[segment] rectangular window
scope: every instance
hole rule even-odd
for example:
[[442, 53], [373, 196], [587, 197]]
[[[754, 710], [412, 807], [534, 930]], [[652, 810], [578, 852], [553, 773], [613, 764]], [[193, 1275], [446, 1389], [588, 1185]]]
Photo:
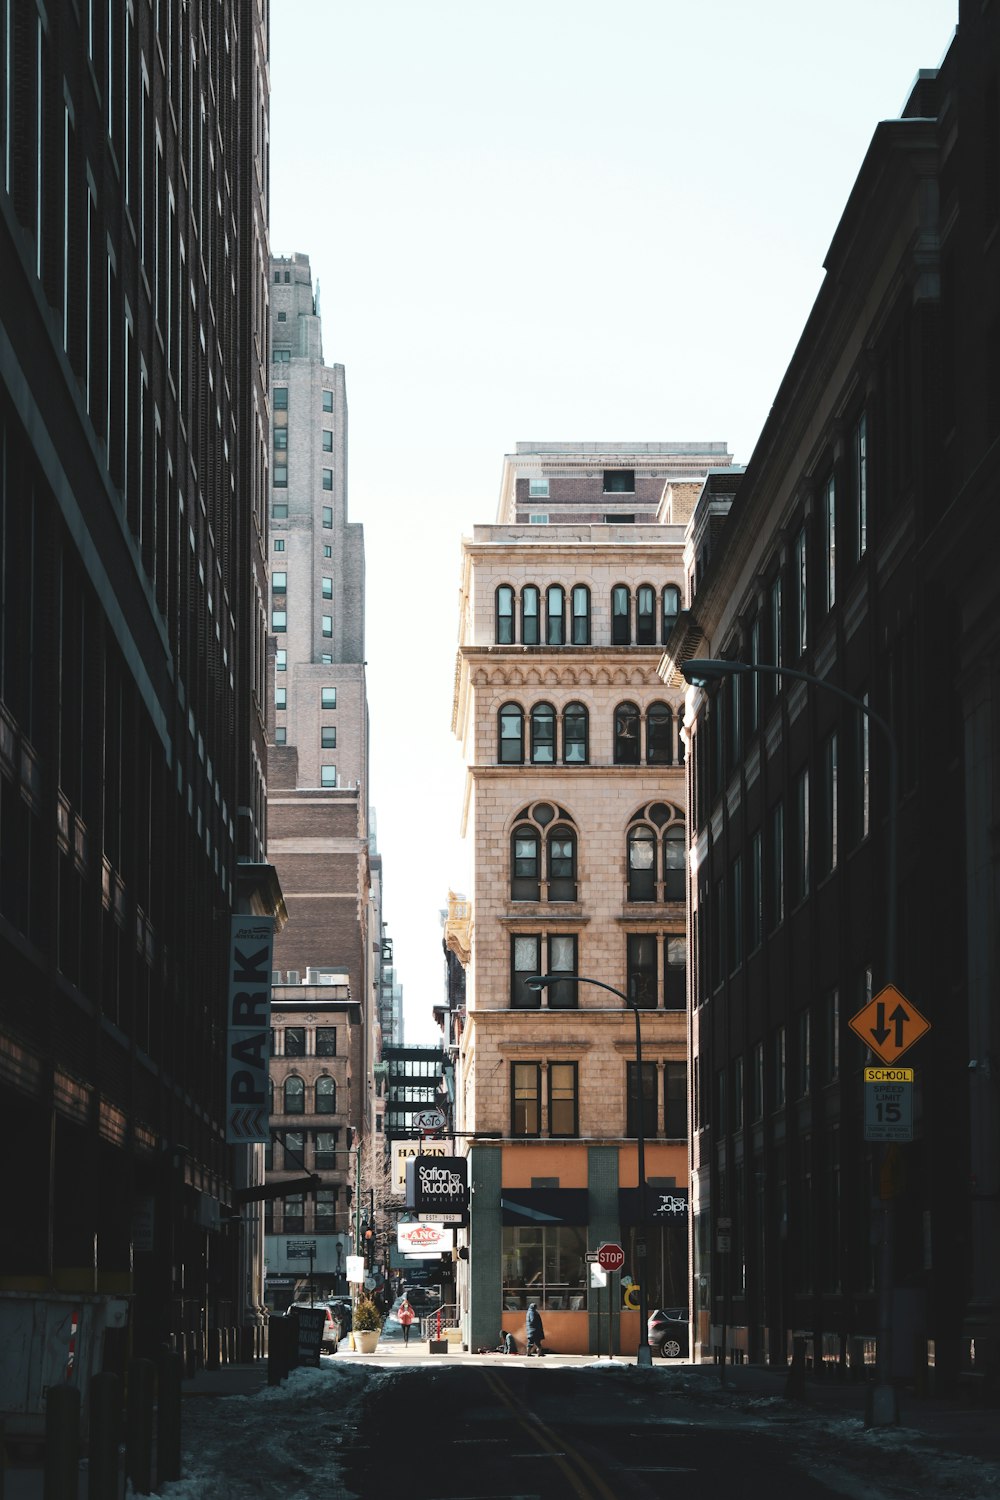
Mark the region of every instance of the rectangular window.
[[[768, 664], [778, 667], [783, 666], [782, 641], [782, 602], [781, 579], [779, 574], [772, 584], [769, 596], [771, 644], [772, 661]], [[772, 685], [772, 696], [781, 690], [781, 677], [768, 678]]]
[[797, 1081], [798, 1085], [797, 1092], [798, 1097], [805, 1097], [810, 1093], [811, 1081], [811, 1013], [806, 1009], [799, 1013], [798, 1024], [798, 1055], [797, 1059], [798, 1073]]
[[667, 1138], [678, 1140], [687, 1139], [687, 1063], [682, 1061], [677, 1062], [667, 1061], [665, 1065], [665, 1131]]
[[855, 510], [855, 558], [859, 560], [866, 554], [868, 542], [867, 447], [866, 416], [863, 411], [853, 433], [854, 490]]
[[836, 601], [836, 489], [834, 477], [831, 473], [824, 487], [823, 514], [825, 561], [824, 575], [825, 581], [825, 602], [827, 611], [832, 609]]
[[287, 573], [283, 571], [277, 571], [272, 574], [272, 593], [277, 594], [284, 594], [287, 590]]
[[333, 452], [333, 435], [332, 430], [323, 429], [322, 434], [322, 450], [326, 452]]
[[283, 1202], [283, 1232], [287, 1234], [304, 1234], [305, 1223], [304, 1195], [292, 1195], [285, 1198]]
[[333, 470], [328, 468], [323, 468], [322, 473], [322, 487], [324, 491], [332, 491], [333, 487]]
[[758, 1041], [753, 1047], [751, 1061], [750, 1117], [752, 1122], [760, 1121], [763, 1115], [764, 1093], [764, 1050], [762, 1041]]
[[[550, 935], [547, 939], [547, 971], [549, 975], [577, 973], [577, 939], [575, 935]], [[553, 1009], [576, 1008], [578, 1003], [578, 984], [572, 980], [563, 979], [547, 988], [546, 992], [548, 1008]]]
[[333, 514], [332, 507], [324, 506], [322, 509], [322, 525], [323, 529], [333, 529]]
[[794, 779], [793, 876], [793, 900], [797, 902], [805, 898], [809, 891], [810, 840], [809, 813], [809, 768], [804, 768]]
[[287, 671], [287, 650], [283, 648], [276, 649], [275, 662], [275, 670], [279, 672]]
[[285, 726], [277, 726], [275, 730], [275, 744], [278, 746], [283, 746], [287, 744], [287, 730]]
[[578, 1071], [576, 1062], [552, 1062], [548, 1068], [548, 1080], [549, 1134], [553, 1137], [572, 1137], [578, 1135]]
[[272, 520], [279, 521], [287, 520], [288, 516], [288, 508], [287, 504], [279, 503], [273, 503], [271, 509]]
[[337, 1032], [335, 1027], [317, 1027], [315, 1035], [316, 1056], [325, 1057], [332, 1057], [337, 1055]]
[[[751, 735], [756, 732], [759, 725], [760, 709], [760, 674], [756, 672], [747, 674], [747, 719], [748, 731]], [[755, 617], [750, 627], [749, 638], [749, 663], [756, 665], [760, 663], [760, 618]]]
[[529, 990], [524, 982], [530, 977], [540, 975], [540, 936], [532, 934], [516, 934], [511, 936], [511, 977], [510, 1000], [511, 1008], [530, 1009], [539, 1009], [541, 1002], [540, 992]]
[[326, 789], [335, 788], [337, 784], [337, 773], [335, 765], [321, 765], [321, 787]]
[[287, 488], [288, 484], [288, 473], [287, 462], [283, 462], [279, 463], [276, 459], [272, 472], [272, 483], [274, 488]]
[[272, 402], [274, 411], [287, 411], [289, 404], [288, 399], [289, 395], [288, 388], [279, 386], [272, 389]]
[[275, 708], [280, 711], [287, 709], [287, 689], [283, 686], [275, 687]]
[[313, 1165], [315, 1170], [331, 1170], [335, 1168], [337, 1155], [336, 1146], [337, 1134], [332, 1131], [321, 1131], [314, 1134], [314, 1160]]
[[337, 1189], [317, 1189], [315, 1195], [314, 1211], [316, 1232], [322, 1234], [332, 1233], [335, 1227], [334, 1222], [337, 1200]]
[[333, 596], [333, 583], [331, 577], [322, 577], [321, 582], [321, 590], [322, 598], [328, 600], [332, 600]]
[[821, 844], [818, 854], [820, 872], [825, 875], [836, 868], [838, 855], [838, 781], [837, 734], [832, 732], [824, 742], [822, 753], [822, 775], [823, 773]]
[[272, 632], [277, 633], [287, 632], [287, 613], [285, 610], [273, 609], [271, 615]]
[[635, 490], [635, 479], [634, 470], [605, 470], [603, 477], [603, 490], [605, 494], [633, 494]]
[[664, 1007], [669, 1010], [684, 1010], [686, 1005], [687, 939], [682, 936], [668, 936], [665, 940], [665, 978]]
[[322, 410], [328, 412], [333, 412], [333, 392], [330, 390], [323, 390], [322, 395]]
[[537, 1062], [519, 1062], [511, 1064], [511, 1134], [515, 1137], [538, 1137], [541, 1131], [541, 1065]]
[[333, 634], [333, 625], [332, 616], [328, 615], [322, 615], [322, 635], [326, 638], [332, 638]]
[[332, 726], [323, 726], [321, 729], [321, 748], [326, 749], [336, 749], [336, 728]]
[[549, 498], [549, 481], [546, 477], [537, 479], [529, 479], [528, 485], [529, 499]]
[[786, 1034], [784, 1026], [778, 1026], [774, 1031], [772, 1040], [773, 1050], [773, 1107], [778, 1110], [784, 1106], [786, 1099]]
[[628, 934], [627, 939], [627, 994], [638, 1008], [658, 1008], [657, 962], [657, 938], [650, 934]]
[[332, 558], [332, 546], [328, 544], [324, 544], [322, 551], [322, 555], [326, 560]]
[[[642, 1062], [642, 1120], [644, 1137], [648, 1139], [657, 1136], [657, 1066], [655, 1062]], [[637, 1135], [636, 1095], [637, 1067], [636, 1062], [628, 1062], [626, 1066], [627, 1101], [626, 1120], [626, 1137], [633, 1138]]]
[[572, 645], [587, 645], [590, 641], [590, 591], [585, 585], [576, 585], [572, 591]]
[[503, 1315], [525, 1310], [532, 1301], [542, 1310], [585, 1310], [587, 1305], [587, 1227], [542, 1225], [538, 1227], [507, 1226], [503, 1228], [502, 1299]]
[[763, 936], [762, 840], [759, 828], [752, 835], [750, 841], [749, 881], [748, 898], [748, 938], [749, 952], [753, 952], [760, 946]]
[[[285, 453], [288, 448], [288, 429], [284, 426], [275, 426], [273, 434], [273, 444], [276, 452]], [[283, 458], [282, 462], [287, 462]]]
[[803, 526], [796, 536], [794, 551], [795, 611], [795, 630], [796, 656], [801, 656], [807, 649], [808, 635], [807, 562], [806, 532]]
[[744, 1122], [743, 1112], [744, 1100], [744, 1062], [741, 1055], [733, 1060], [732, 1081], [732, 1131], [738, 1131], [742, 1129]]
[[[867, 712], [859, 712], [856, 745], [856, 767], [855, 784], [853, 788], [855, 835], [858, 842], [867, 838], [870, 830], [870, 720]], [[862, 701], [867, 709], [869, 702], [869, 693], [862, 694]]]
[[273, 549], [275, 552], [282, 553], [285, 551], [285, 538], [276, 538], [273, 543]]
[[337, 706], [337, 691], [336, 687], [322, 687], [321, 692], [321, 708], [325, 710], [335, 710]]
[[301, 1058], [306, 1056], [306, 1035], [304, 1027], [285, 1026], [283, 1034], [284, 1038], [284, 1056], [288, 1057]]
[[729, 912], [729, 963], [731, 971], [737, 969], [742, 962], [743, 954], [743, 923], [744, 919], [743, 898], [743, 874], [742, 857], [738, 855], [733, 861], [730, 871]]
[[824, 1052], [823, 1061], [825, 1082], [829, 1083], [835, 1081], [839, 1075], [840, 1051], [840, 1020], [839, 989], [835, 987], [827, 991], [824, 1000]]

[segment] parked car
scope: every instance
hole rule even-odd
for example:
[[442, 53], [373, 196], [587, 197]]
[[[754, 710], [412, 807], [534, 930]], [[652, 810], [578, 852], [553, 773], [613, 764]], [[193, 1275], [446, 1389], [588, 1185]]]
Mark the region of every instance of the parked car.
[[654, 1354], [658, 1352], [665, 1358], [687, 1358], [689, 1350], [689, 1329], [687, 1309], [683, 1308], [653, 1309], [648, 1318], [648, 1340]]

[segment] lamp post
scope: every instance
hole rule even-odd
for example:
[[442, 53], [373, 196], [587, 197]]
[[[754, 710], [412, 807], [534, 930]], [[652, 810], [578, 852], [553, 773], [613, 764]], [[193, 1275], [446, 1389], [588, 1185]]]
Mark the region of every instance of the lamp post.
[[[792, 668], [722, 659], [692, 659], [680, 665], [681, 673], [692, 686], [701, 687], [735, 676], [757, 674], [802, 681], [830, 692], [852, 705], [883, 733], [887, 747], [889, 776], [887, 824], [885, 938], [883, 986], [894, 982], [897, 961], [897, 818], [899, 771], [898, 747], [890, 724], [863, 700], [821, 677]], [[878, 1332], [875, 1385], [869, 1403], [868, 1426], [896, 1425], [899, 1419], [898, 1396], [892, 1382], [892, 1338], [893, 1206], [891, 1197], [882, 1197], [882, 1226], [878, 1272]]]
[[646, 1283], [646, 1208], [647, 1204], [642, 1083], [642, 1049], [639, 1006], [620, 990], [602, 981], [576, 974], [553, 974], [528, 978], [525, 982], [528, 989], [537, 992], [562, 981], [589, 984], [612, 993], [632, 1009], [635, 1021], [636, 1055], [635, 1107], [636, 1123], [638, 1192], [639, 1211], [636, 1238], [636, 1256], [639, 1274], [639, 1313], [640, 1325], [636, 1365], [648, 1367], [652, 1365], [652, 1353], [648, 1338], [647, 1294]]

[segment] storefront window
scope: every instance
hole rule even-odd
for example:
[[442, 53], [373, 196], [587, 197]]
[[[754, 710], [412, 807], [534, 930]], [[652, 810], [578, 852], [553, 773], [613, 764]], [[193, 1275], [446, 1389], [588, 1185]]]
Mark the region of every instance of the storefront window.
[[503, 1306], [505, 1311], [525, 1310], [530, 1302], [535, 1302], [541, 1310], [586, 1310], [587, 1234], [585, 1227], [555, 1226], [551, 1227], [505, 1227], [503, 1231]]

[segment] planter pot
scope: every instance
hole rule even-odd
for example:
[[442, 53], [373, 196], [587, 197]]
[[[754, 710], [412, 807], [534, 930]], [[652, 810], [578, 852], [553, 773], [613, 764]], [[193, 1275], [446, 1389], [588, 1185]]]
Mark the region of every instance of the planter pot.
[[355, 1330], [352, 1335], [355, 1350], [364, 1354], [369, 1354], [375, 1352], [380, 1336], [380, 1330]]
[[444, 1354], [448, 1353], [450, 1346], [449, 1340], [442, 1338], [441, 1339], [431, 1338], [428, 1342], [428, 1352], [432, 1354]]

